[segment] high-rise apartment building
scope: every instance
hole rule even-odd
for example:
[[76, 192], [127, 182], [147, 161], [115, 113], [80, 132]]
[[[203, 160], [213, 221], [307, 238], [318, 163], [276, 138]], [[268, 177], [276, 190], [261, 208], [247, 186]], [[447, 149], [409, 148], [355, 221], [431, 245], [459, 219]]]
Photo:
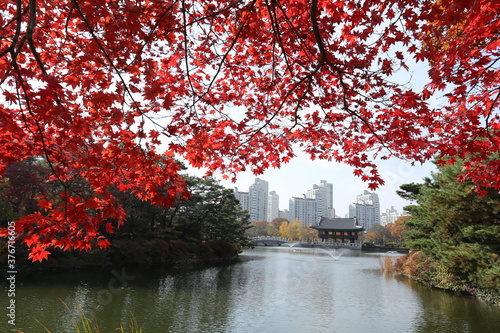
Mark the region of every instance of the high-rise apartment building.
[[267, 217], [267, 221], [270, 222], [274, 219], [280, 217], [279, 212], [279, 195], [274, 191], [269, 192], [268, 202]]
[[403, 214], [398, 212], [392, 205], [390, 209], [386, 209], [382, 214], [381, 212], [380, 220], [380, 224], [384, 226], [388, 224], [389, 223], [394, 223], [399, 217], [403, 216]]
[[249, 190], [249, 201], [250, 207], [249, 211], [250, 215], [250, 221], [265, 221], [267, 220], [268, 192], [269, 186], [268, 182], [263, 180], [259, 178], [256, 178], [254, 184], [250, 185]]
[[357, 196], [356, 202], [349, 206], [349, 217], [351, 218], [356, 217], [359, 224], [363, 226], [366, 231], [369, 231], [372, 226], [376, 224], [380, 224], [380, 205], [378, 195], [375, 193], [369, 192], [365, 190], [363, 194]]
[[330, 218], [335, 218], [335, 210], [333, 207], [333, 185], [322, 179], [319, 184], [314, 184], [312, 189], [308, 190], [306, 195], [299, 197], [294, 197], [289, 200], [289, 209], [284, 211], [279, 211], [279, 195], [274, 191], [269, 192], [269, 183], [257, 177], [254, 183], [249, 188], [248, 192], [240, 192], [235, 187], [235, 196], [240, 202], [242, 209], [248, 211], [250, 216], [250, 221], [266, 221], [270, 222], [276, 218], [286, 218], [291, 222], [298, 219], [305, 226], [318, 223], [321, 217]]
[[249, 192], [241, 192], [237, 190], [239, 189], [235, 187], [234, 190], [234, 194], [236, 198], [240, 203], [242, 210], [250, 211], [250, 204], [249, 197], [250, 199]]
[[304, 195], [300, 197], [294, 197], [289, 200], [289, 221], [292, 222], [296, 220], [300, 221], [303, 226], [314, 224], [318, 222], [317, 207], [317, 203], [316, 199], [308, 198]]
[[283, 210], [280, 210], [279, 213], [279, 218], [284, 218], [288, 220], [289, 218], [289, 210], [287, 209]]
[[268, 215], [268, 195], [269, 197], [268, 189], [269, 187], [268, 182], [263, 180], [259, 178], [256, 178], [254, 184], [250, 185], [248, 192], [239, 192], [237, 188], [234, 189], [236, 198], [240, 201], [241, 209], [248, 211], [250, 216], [250, 222], [257, 221], [267, 221]]
[[317, 223], [321, 217], [330, 218], [335, 218], [335, 210], [333, 207], [333, 183], [328, 183], [324, 180], [321, 180], [319, 186], [318, 184], [314, 184], [312, 189], [308, 190], [307, 194], [307, 198], [314, 199], [316, 200], [316, 207], [317, 211], [316, 213], [317, 217], [317, 221], [313, 223]]

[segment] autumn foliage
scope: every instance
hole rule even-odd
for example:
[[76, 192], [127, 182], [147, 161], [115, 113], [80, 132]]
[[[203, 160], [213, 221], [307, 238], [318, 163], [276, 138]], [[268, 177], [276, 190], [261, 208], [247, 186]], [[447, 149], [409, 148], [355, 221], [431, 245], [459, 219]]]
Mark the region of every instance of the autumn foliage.
[[[398, 0], [334, 1], [312, 0], [144, 0], [140, 1], [80, 0], [56, 1], [22, 0], [0, 2], [0, 175], [9, 164], [41, 155], [51, 167], [51, 179], [63, 185], [59, 202], [38, 198], [41, 211], [21, 218], [16, 224], [18, 234], [30, 246], [34, 261], [47, 257], [47, 247], [89, 249], [99, 238], [101, 247], [108, 244], [100, 231], [104, 225], [109, 232], [126, 218], [123, 211], [109, 191], [110, 186], [135, 193], [141, 199], [168, 206], [188, 194], [174, 158], [181, 156], [195, 167], [206, 167], [209, 173], [221, 170], [229, 178], [248, 168], [257, 174], [290, 161], [296, 148], [304, 150], [310, 157], [347, 163], [372, 189], [383, 183], [374, 161], [394, 156], [421, 163], [435, 156], [469, 156], [464, 177], [480, 184], [500, 189], [500, 161], [490, 158], [499, 148], [500, 121], [498, 116], [499, 86], [499, 2], [492, 0], [456, 1]], [[405, 84], [415, 63], [429, 64], [428, 76], [421, 88]], [[82, 195], [69, 185], [74, 177], [88, 181], [94, 193]]]

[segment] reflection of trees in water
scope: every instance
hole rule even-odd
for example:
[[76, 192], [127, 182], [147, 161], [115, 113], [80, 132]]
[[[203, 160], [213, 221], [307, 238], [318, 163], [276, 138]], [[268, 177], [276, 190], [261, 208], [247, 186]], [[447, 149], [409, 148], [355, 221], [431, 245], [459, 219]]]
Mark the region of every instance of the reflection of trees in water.
[[422, 311], [419, 316], [415, 319], [414, 327], [416, 332], [494, 332], [498, 329], [500, 321], [500, 308], [496, 308], [471, 296], [461, 295], [456, 293], [428, 287], [404, 277], [397, 278], [412, 288], [420, 301]]

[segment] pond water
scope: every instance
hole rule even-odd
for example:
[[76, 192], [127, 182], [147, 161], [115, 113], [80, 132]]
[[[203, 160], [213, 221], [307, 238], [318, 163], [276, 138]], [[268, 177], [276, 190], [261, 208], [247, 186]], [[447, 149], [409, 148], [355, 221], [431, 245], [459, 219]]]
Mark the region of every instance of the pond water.
[[[243, 251], [239, 263], [199, 269], [187, 269], [174, 271], [125, 269], [112, 271], [55, 273], [18, 277], [16, 289], [16, 328], [24, 332], [46, 332], [43, 325], [52, 332], [76, 332], [72, 323], [78, 319], [76, 304], [89, 316], [96, 316], [101, 332], [114, 332], [121, 323], [128, 324], [133, 314], [145, 333], [170, 332], [174, 333], [197, 332], [318, 332], [372, 332], [473, 332], [488, 333], [500, 332], [500, 309], [474, 298], [422, 286], [407, 279], [388, 275], [382, 269], [385, 257], [398, 258], [395, 254], [369, 253], [344, 249], [336, 250], [272, 247]], [[7, 324], [4, 315], [1, 332], [14, 331], [12, 325]], [[5, 297], [2, 297], [2, 309], [6, 307]]]

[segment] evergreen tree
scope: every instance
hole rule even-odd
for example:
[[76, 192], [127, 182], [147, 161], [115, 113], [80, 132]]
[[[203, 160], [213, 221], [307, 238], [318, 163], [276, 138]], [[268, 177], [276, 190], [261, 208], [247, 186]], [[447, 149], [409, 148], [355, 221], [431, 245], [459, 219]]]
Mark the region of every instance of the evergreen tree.
[[192, 194], [190, 199], [179, 201], [172, 210], [172, 224], [176, 231], [180, 232], [183, 238], [198, 241], [224, 240], [241, 244], [248, 242], [244, 231], [250, 227], [248, 213], [242, 209], [232, 190], [224, 188], [219, 182], [212, 178], [202, 178], [190, 176], [186, 178], [189, 189]]
[[399, 194], [403, 197], [416, 200], [418, 205], [410, 207], [411, 217], [405, 222], [407, 244], [412, 248], [421, 250], [427, 259], [435, 263], [456, 281], [465, 285], [482, 288], [495, 288], [500, 291], [500, 195], [497, 190], [489, 189], [482, 189], [478, 191], [477, 185], [465, 179], [459, 180], [464, 167], [464, 161], [452, 161], [455, 163], [438, 166], [438, 173], [432, 175], [432, 179], [426, 179], [425, 184], [409, 184], [401, 186], [403, 195]]

